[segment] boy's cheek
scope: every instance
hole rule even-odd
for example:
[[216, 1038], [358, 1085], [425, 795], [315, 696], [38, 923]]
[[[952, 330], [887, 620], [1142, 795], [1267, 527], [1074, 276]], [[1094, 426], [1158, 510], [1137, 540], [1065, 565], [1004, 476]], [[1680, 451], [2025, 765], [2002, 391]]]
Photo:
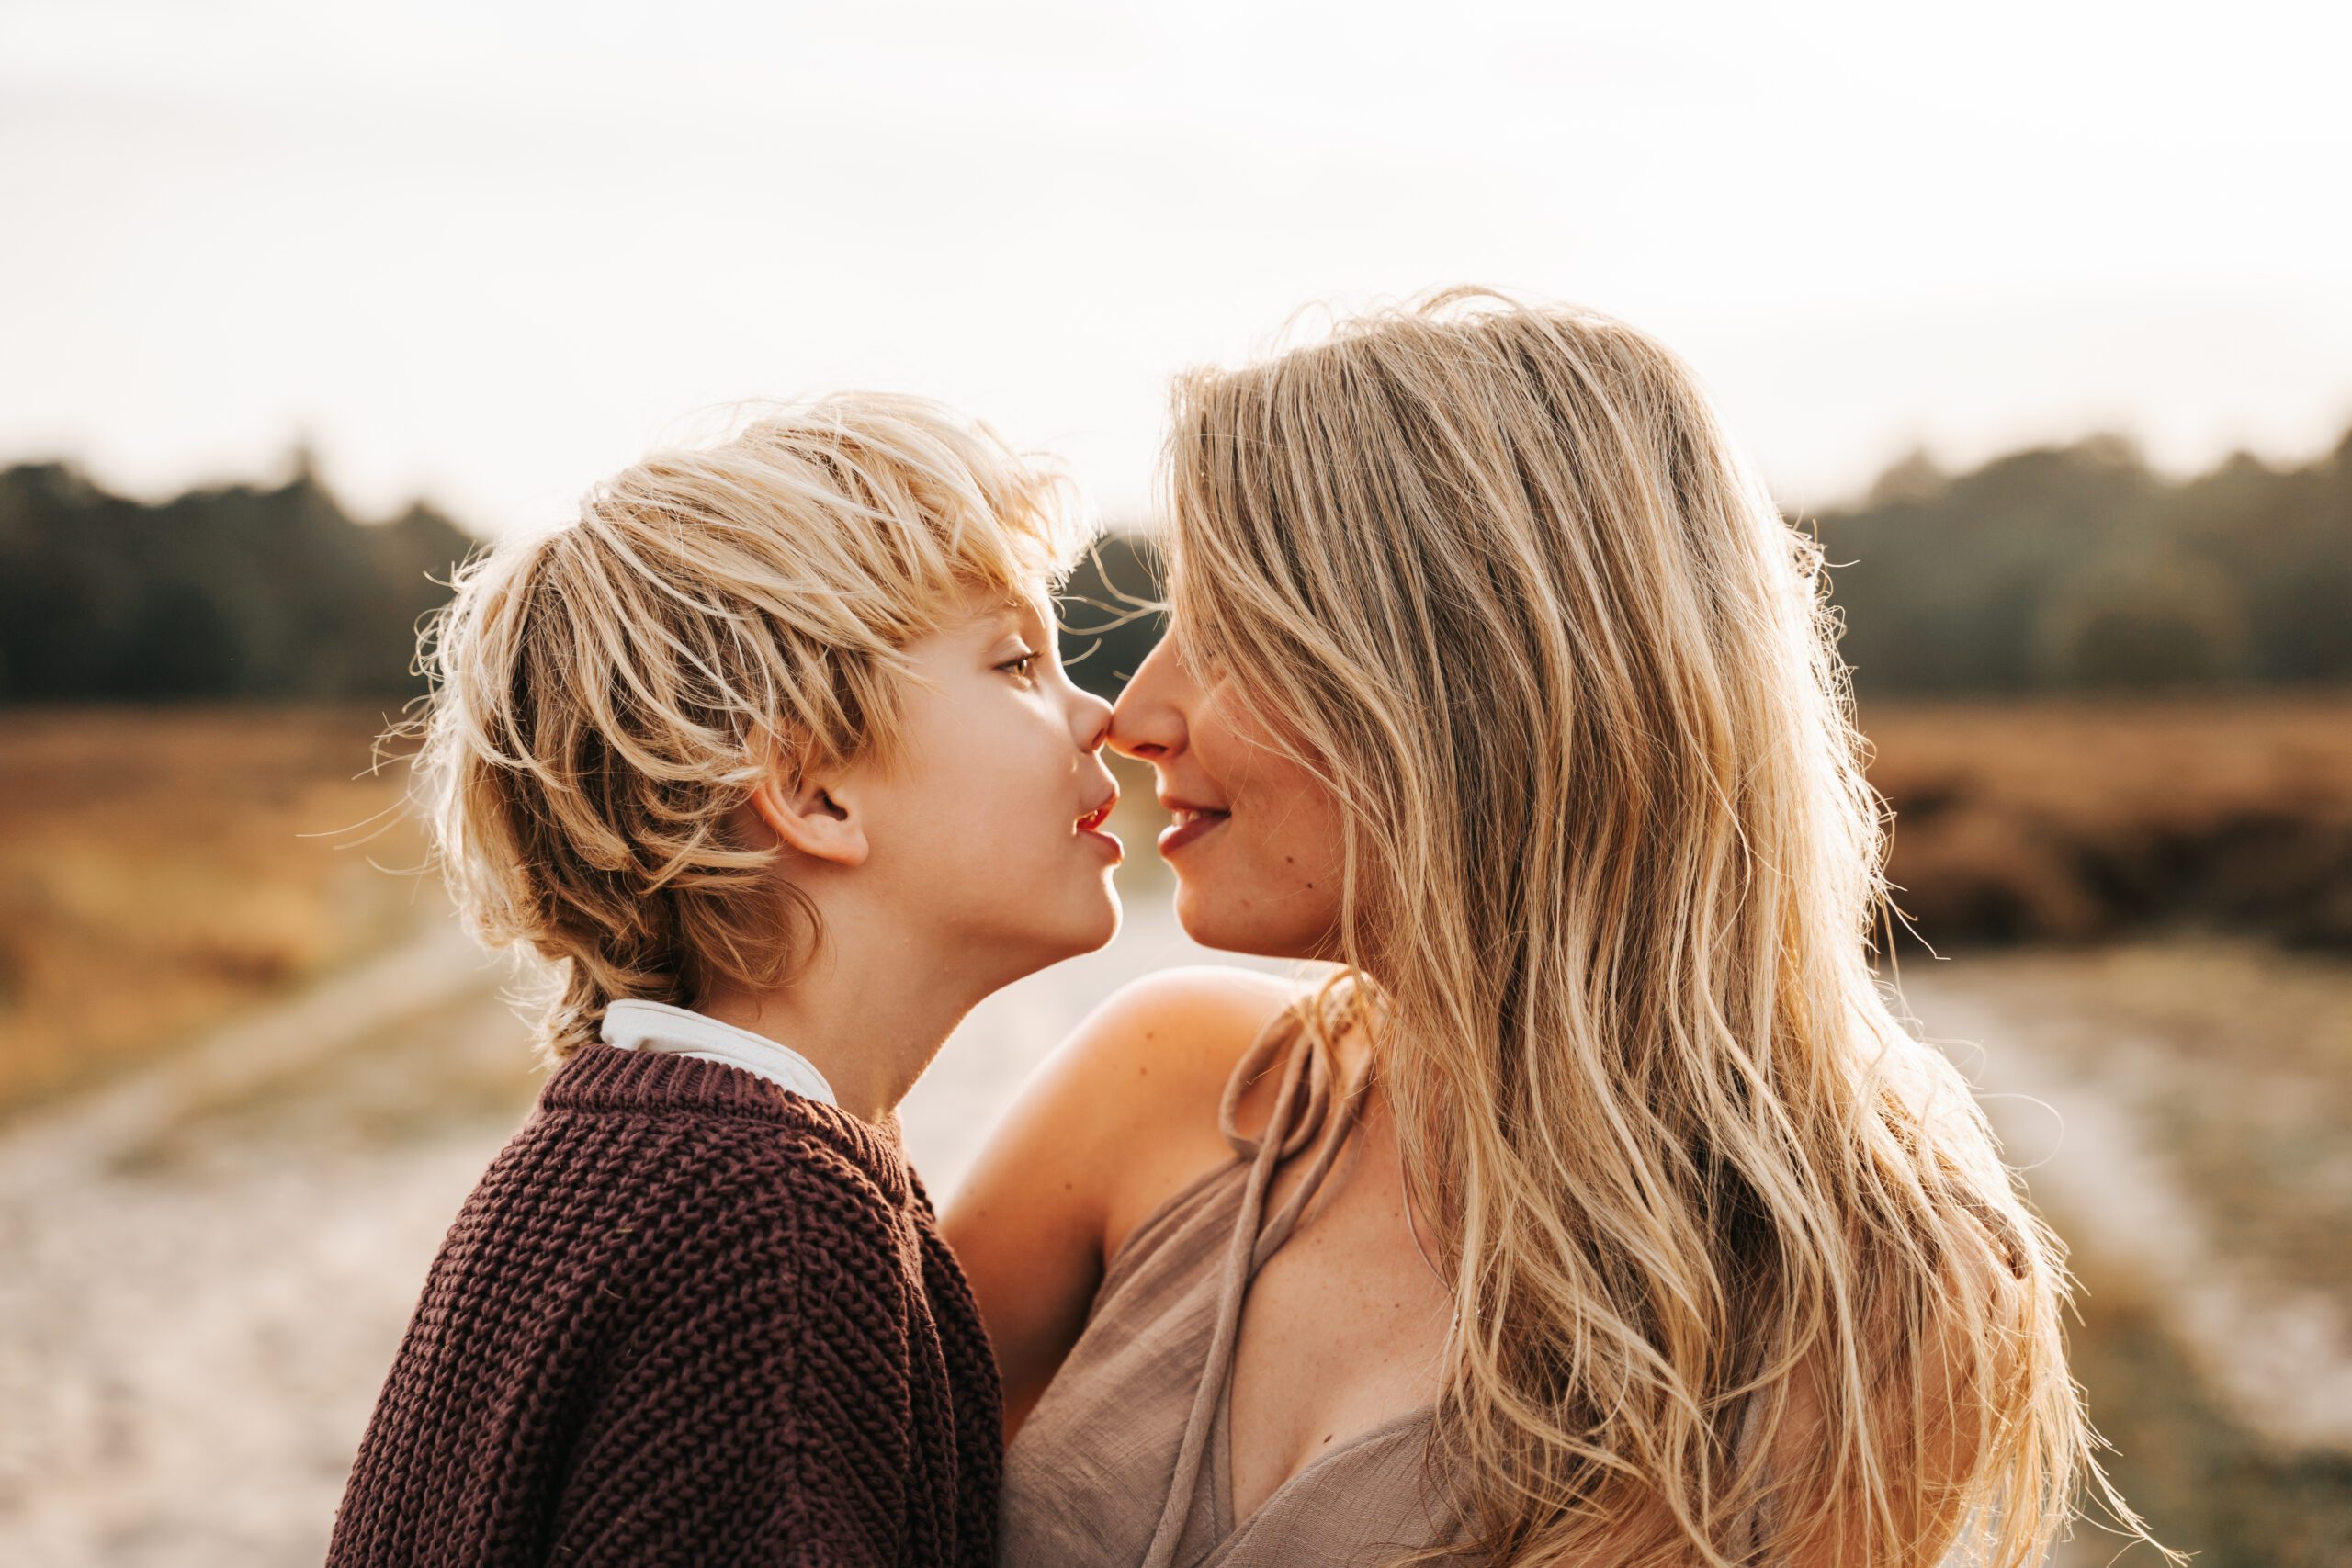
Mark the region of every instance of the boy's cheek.
[[955, 897], [974, 882], [1007, 875], [1021, 857], [1021, 839], [996, 803], [972, 781], [976, 787], [935, 795], [892, 824], [897, 832], [890, 862], [910, 883], [915, 897]]
[[914, 786], [878, 804], [869, 829], [876, 865], [907, 880], [909, 897], [920, 899], [985, 897], [1035, 886], [1058, 850], [1070, 849], [1080, 798], [1069, 749], [1057, 755], [999, 714], [987, 714], [991, 723], [958, 727], [957, 745], [938, 747], [912, 762], [905, 782]]

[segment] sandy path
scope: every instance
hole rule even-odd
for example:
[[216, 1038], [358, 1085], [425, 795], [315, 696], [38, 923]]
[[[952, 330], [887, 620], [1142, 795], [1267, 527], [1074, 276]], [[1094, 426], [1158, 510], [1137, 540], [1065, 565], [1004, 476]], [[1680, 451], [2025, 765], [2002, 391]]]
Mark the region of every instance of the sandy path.
[[329, 1055], [372, 1030], [457, 998], [488, 993], [501, 971], [460, 933], [453, 921], [436, 921], [408, 943], [326, 979], [296, 998], [230, 1022], [129, 1079], [82, 1098], [29, 1123], [12, 1128], [0, 1143], [0, 1192], [66, 1183], [101, 1169], [185, 1115], [188, 1107], [230, 1097]]
[[2101, 1271], [2129, 1271], [2161, 1303], [2189, 1357], [2245, 1427], [2291, 1447], [2352, 1451], [2352, 1317], [2345, 1303], [2312, 1291], [2255, 1277], [2225, 1259], [2178, 1172], [2148, 1131], [2156, 1120], [2141, 1103], [2162, 1069], [2154, 1053], [2121, 1034], [2107, 1043], [2096, 1077], [2068, 1067], [2061, 1052], [2038, 1049], [2038, 1032], [2055, 1021], [2007, 1001], [1996, 970], [1980, 976], [1906, 973], [1904, 993], [1930, 1032], [1971, 1075], [2012, 1164], [2023, 1169], [2034, 1201], [2075, 1247], [2097, 1258]]

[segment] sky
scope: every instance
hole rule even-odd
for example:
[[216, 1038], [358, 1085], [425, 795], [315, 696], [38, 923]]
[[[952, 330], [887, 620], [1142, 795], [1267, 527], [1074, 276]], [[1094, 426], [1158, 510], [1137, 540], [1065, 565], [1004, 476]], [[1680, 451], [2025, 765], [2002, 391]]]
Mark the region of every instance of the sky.
[[1694, 366], [1785, 504], [1834, 504], [1915, 446], [1957, 466], [2024, 445], [2120, 429], [2182, 473], [2237, 448], [2301, 461], [2352, 426], [2352, 119], [2341, 88], [2352, 9], [2267, 0], [2201, 8], [1984, 0], [1964, 8], [1803, 0], [1779, 5], [1048, 3], [383, 5], [0, 0], [0, 461], [67, 457], [136, 494], [281, 473], [299, 441], [353, 507], [373, 514], [427, 495], [481, 532], [551, 525], [593, 482], [656, 446], [709, 434], [734, 401], [872, 386], [940, 395], [1065, 462], [1114, 520], [1148, 513], [1169, 374], [1310, 338], [1319, 319], [1453, 282], [1479, 282], [1608, 310], [1664, 339]]

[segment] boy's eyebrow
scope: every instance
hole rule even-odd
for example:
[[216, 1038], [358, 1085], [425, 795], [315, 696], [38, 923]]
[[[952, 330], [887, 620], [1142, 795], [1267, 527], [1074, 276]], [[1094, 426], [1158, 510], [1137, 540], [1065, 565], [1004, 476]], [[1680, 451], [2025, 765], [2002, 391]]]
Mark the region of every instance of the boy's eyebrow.
[[1041, 626], [1051, 626], [1051, 617], [1043, 615], [1036, 604], [1018, 598], [1003, 602], [990, 618], [989, 625], [1001, 625], [1009, 623], [1017, 628], [1024, 627], [1033, 621]]

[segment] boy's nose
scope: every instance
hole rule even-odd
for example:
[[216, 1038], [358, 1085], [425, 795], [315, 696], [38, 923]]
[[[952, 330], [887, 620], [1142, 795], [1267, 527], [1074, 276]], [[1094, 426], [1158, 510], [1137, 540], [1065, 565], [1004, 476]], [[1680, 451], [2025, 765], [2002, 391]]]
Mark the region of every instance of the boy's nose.
[[1109, 738], [1114, 712], [1111, 703], [1094, 694], [1080, 692], [1076, 727], [1082, 750], [1090, 754], [1098, 750]]

